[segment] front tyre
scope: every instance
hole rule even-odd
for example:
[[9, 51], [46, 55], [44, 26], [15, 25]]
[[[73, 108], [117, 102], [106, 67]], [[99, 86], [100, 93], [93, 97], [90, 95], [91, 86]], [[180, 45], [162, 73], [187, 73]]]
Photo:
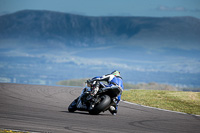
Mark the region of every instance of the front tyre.
[[76, 99], [69, 105], [68, 110], [69, 112], [73, 112], [77, 110], [76, 103], [77, 105], [78, 98]]
[[101, 98], [100, 104], [99, 102], [93, 109], [89, 111], [90, 114], [95, 115], [99, 114], [101, 111], [105, 111], [109, 106], [111, 102], [111, 98], [107, 95], [103, 95]]

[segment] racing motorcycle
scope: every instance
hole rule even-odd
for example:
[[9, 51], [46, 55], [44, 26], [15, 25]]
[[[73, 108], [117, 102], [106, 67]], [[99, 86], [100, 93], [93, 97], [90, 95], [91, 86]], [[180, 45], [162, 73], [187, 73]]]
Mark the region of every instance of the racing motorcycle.
[[77, 98], [69, 105], [68, 110], [70, 112], [75, 112], [76, 110], [83, 111], [87, 111], [90, 113], [88, 114], [97, 115], [102, 112], [113, 109], [109, 107], [112, 106], [116, 107], [117, 99], [117, 97], [122, 91], [120, 87], [116, 85], [117, 86], [111, 87], [106, 87], [105, 83], [99, 82], [99, 89], [96, 95], [92, 96], [91, 94], [92, 90], [96, 87], [97, 81], [93, 81], [87, 80], [85, 87], [82, 92], [80, 96]]

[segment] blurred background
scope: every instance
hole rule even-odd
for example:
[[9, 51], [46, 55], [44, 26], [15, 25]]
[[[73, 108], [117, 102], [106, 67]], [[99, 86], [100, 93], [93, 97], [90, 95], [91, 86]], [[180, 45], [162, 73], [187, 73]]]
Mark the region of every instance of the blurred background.
[[[200, 88], [200, 0], [127, 0], [123, 1], [119, 0], [57, 0], [0, 0], [0, 82], [5, 83], [17, 83], [30, 84], [53, 85], [62, 80], [90, 78], [107, 74], [115, 70], [119, 70], [124, 81], [131, 84], [148, 83], [166, 84], [178, 87]], [[200, 92], [200, 89], [195, 90]]]

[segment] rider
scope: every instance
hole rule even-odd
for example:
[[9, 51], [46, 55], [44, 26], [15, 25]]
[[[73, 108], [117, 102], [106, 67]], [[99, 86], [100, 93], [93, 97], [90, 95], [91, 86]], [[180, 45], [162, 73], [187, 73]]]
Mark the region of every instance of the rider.
[[[121, 77], [120, 76], [120, 72], [116, 70], [114, 71], [110, 74], [104, 75], [100, 77], [96, 77], [92, 78], [92, 81], [97, 81], [96, 87], [92, 91], [91, 95], [93, 95], [93, 96], [98, 92], [99, 88], [99, 81], [107, 81], [108, 83], [109, 84], [105, 86], [108, 87], [114, 87], [118, 86], [121, 90], [121, 92], [122, 92], [124, 88], [123, 86], [123, 82]], [[116, 98], [116, 104], [114, 106], [110, 106], [110, 107], [109, 111], [114, 115], [116, 115], [118, 107], [119, 102], [121, 98], [121, 94], [119, 94]]]

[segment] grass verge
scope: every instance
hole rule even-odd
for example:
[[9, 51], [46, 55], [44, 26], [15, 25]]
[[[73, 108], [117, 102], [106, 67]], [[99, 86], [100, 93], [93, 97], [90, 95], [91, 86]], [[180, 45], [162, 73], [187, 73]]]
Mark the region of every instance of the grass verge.
[[0, 133], [28, 133], [30, 132], [25, 132], [17, 131], [9, 130], [3, 129], [5, 130], [0, 129]]
[[139, 104], [154, 107], [164, 109], [181, 112], [192, 114], [200, 115], [200, 92], [191, 92], [173, 91], [154, 90], [136, 90], [130, 89], [132, 90], [127, 90], [123, 91], [122, 98], [123, 100]]

